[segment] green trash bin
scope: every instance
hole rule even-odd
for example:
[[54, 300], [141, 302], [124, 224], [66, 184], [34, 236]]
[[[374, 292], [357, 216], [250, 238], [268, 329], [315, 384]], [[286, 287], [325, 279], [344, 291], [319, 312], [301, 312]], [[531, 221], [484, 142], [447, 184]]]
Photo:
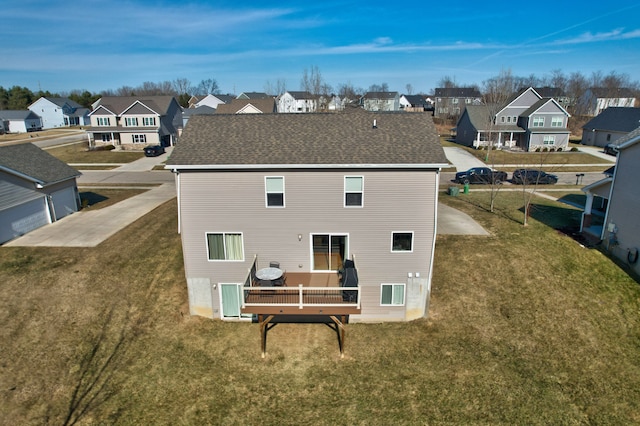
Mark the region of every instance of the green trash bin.
[[451, 196], [458, 196], [459, 192], [459, 188], [457, 187], [449, 187], [448, 190], [448, 194]]
[[464, 183], [464, 188], [463, 190], [464, 194], [468, 194], [469, 192], [469, 185], [467, 182], [465, 185]]

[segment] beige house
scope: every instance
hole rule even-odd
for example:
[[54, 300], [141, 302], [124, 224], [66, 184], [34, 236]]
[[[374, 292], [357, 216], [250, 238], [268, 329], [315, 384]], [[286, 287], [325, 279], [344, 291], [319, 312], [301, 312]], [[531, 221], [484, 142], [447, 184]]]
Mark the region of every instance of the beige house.
[[86, 129], [90, 146], [113, 145], [118, 149], [141, 150], [146, 146], [151, 145], [171, 146], [175, 144], [182, 126], [182, 109], [173, 96], [150, 96], [144, 97], [110, 96], [101, 98], [93, 104], [93, 109], [90, 115], [90, 127]]
[[[352, 322], [406, 321], [422, 317], [427, 313], [433, 265], [440, 170], [447, 162], [431, 118], [420, 114], [367, 112], [356, 107], [337, 113], [229, 115], [192, 116], [165, 167], [175, 173], [178, 204], [178, 225], [182, 240], [190, 314], [226, 320], [250, 320], [256, 315], [315, 315], [350, 316]], [[277, 275], [261, 277], [266, 271]]]
[[[637, 218], [640, 210], [640, 200], [637, 185], [640, 180], [640, 133], [640, 127], [618, 140], [619, 150], [617, 161], [613, 175], [584, 188], [587, 198], [580, 231], [602, 241], [605, 248], [615, 257], [628, 264], [636, 273], [640, 273], [640, 264], [638, 260], [638, 252], [640, 248], [640, 223]], [[598, 221], [594, 211], [594, 201], [599, 197], [608, 200], [603, 219]]]

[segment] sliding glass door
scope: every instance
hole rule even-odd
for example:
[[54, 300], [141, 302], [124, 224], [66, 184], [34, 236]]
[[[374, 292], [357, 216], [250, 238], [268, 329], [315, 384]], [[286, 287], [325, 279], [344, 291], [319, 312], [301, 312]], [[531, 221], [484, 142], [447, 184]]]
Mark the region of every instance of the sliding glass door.
[[342, 268], [343, 263], [348, 254], [348, 235], [344, 234], [312, 234], [312, 271], [336, 271]]

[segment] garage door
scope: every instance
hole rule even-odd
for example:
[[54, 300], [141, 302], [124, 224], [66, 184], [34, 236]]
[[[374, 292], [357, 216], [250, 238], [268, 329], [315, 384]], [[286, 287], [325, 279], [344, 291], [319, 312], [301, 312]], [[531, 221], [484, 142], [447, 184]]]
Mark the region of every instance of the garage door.
[[44, 196], [21, 205], [10, 208], [6, 210], [0, 211], [0, 243], [3, 243], [49, 223]]
[[72, 213], [77, 211], [77, 206], [74, 188], [70, 187], [59, 191], [57, 191], [51, 194], [55, 213], [55, 219], [57, 220], [62, 218]]

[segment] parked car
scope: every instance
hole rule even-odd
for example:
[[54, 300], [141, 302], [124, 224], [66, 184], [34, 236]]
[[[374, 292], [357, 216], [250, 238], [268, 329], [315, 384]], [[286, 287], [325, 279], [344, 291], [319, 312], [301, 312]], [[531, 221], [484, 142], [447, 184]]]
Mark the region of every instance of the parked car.
[[148, 146], [144, 148], [144, 150], [145, 156], [149, 157], [153, 157], [158, 156], [166, 152], [163, 146], [159, 145], [154, 145], [152, 146]]
[[558, 180], [557, 175], [549, 174], [541, 170], [529, 169], [518, 169], [513, 172], [512, 183], [517, 184], [523, 184], [527, 185], [536, 184], [556, 184]]
[[607, 154], [616, 156], [618, 152], [619, 151], [618, 146], [619, 145], [613, 144], [607, 144], [604, 148], [604, 152]]
[[463, 172], [456, 173], [454, 181], [457, 183], [466, 184], [472, 183], [479, 184], [501, 183], [507, 180], [507, 173], [503, 171], [496, 171], [486, 167], [475, 167]]

